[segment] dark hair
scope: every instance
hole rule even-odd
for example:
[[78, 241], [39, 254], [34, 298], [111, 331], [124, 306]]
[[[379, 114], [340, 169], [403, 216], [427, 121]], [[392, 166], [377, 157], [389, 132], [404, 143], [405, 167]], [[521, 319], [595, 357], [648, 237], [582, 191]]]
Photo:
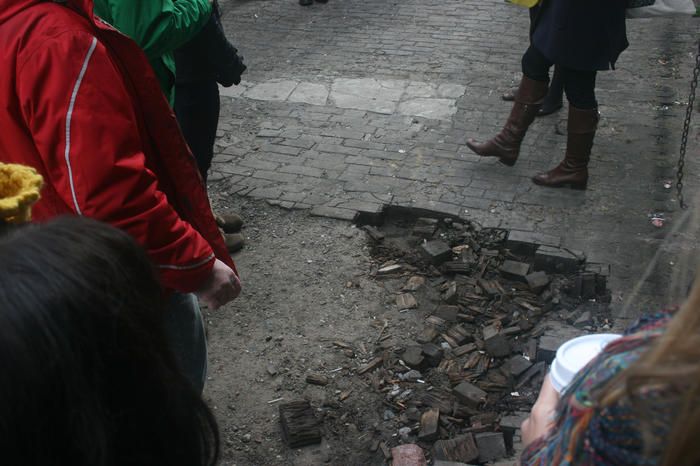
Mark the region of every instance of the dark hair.
[[104, 224], [82, 218], [65, 217], [41, 226], [31, 225], [14, 228], [0, 238], [0, 453], [3, 464], [30, 466], [51, 464], [77, 466], [181, 465], [194, 466], [216, 464], [219, 452], [218, 430], [213, 415], [179, 369], [164, 335], [162, 292], [155, 273], [145, 253], [128, 235]]

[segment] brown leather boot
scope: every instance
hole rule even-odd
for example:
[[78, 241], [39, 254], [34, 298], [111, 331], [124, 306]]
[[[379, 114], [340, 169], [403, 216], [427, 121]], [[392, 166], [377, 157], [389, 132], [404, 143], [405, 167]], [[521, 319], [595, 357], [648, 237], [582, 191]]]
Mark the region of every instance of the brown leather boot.
[[567, 150], [564, 159], [556, 168], [533, 177], [533, 182], [539, 185], [551, 187], [567, 187], [583, 190], [587, 189], [588, 173], [587, 168], [599, 118], [598, 109], [583, 110], [569, 105]]
[[467, 140], [467, 146], [474, 152], [481, 156], [490, 157], [498, 157], [500, 162], [511, 167], [516, 163], [519, 153], [520, 147], [528, 128], [533, 121], [547, 92], [547, 82], [535, 81], [523, 76], [509, 117], [501, 132], [492, 139], [484, 143], [478, 143], [473, 139]]

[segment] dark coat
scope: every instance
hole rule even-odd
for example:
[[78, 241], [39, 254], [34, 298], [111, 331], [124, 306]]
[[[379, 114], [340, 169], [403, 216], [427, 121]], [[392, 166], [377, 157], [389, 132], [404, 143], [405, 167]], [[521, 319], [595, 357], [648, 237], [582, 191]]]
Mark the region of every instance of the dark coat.
[[225, 86], [240, 83], [240, 75], [245, 71], [246, 67], [243, 63], [243, 57], [239, 57], [236, 49], [226, 38], [220, 19], [221, 15], [218, 2], [214, 1], [213, 6], [213, 11], [209, 21], [193, 39], [175, 51], [176, 73], [176, 83], [181, 84], [201, 82], [212, 82], [217, 81]]
[[542, 54], [555, 64], [577, 70], [605, 70], [613, 68], [618, 57], [628, 46], [625, 20], [626, 0], [544, 0], [536, 12], [532, 27], [532, 43]]

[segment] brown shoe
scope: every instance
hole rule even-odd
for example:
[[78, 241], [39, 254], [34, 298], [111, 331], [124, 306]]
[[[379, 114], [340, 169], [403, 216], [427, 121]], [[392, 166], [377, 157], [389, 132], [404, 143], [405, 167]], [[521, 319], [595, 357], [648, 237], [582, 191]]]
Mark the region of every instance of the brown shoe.
[[245, 239], [242, 234], [238, 233], [234, 234], [224, 234], [224, 240], [227, 248], [230, 253], [234, 253], [241, 250], [245, 244]]
[[242, 218], [238, 214], [232, 213], [226, 213], [222, 214], [215, 214], [215, 220], [218, 226], [223, 229], [224, 233], [235, 233], [240, 231], [244, 223]]
[[547, 83], [533, 80], [523, 75], [518, 92], [509, 117], [501, 132], [492, 139], [484, 143], [478, 143], [473, 139], [467, 140], [467, 146], [474, 152], [481, 156], [488, 157], [498, 157], [500, 162], [508, 166], [512, 166], [516, 163], [519, 153], [521, 144], [530, 125], [534, 120], [543, 100], [547, 93]]
[[564, 159], [556, 168], [533, 177], [533, 183], [549, 187], [569, 187], [573, 189], [586, 190], [588, 178], [588, 165], [599, 118], [598, 109], [582, 110], [569, 105], [567, 150]]

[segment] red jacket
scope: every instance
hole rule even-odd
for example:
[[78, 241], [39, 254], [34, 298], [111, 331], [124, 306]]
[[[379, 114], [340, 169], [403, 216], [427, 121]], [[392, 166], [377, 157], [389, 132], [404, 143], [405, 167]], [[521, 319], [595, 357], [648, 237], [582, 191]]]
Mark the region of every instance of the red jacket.
[[147, 251], [160, 270], [164, 287], [187, 293], [199, 289], [211, 271], [215, 256], [233, 268], [232, 262], [213, 218], [204, 186], [193, 158], [182, 136], [174, 116], [143, 53], [134, 42], [93, 16], [91, 0], [69, 0], [62, 2], [39, 0], [0, 0], [0, 160], [33, 166], [44, 176], [46, 183], [41, 199], [34, 209], [34, 219], [41, 221], [63, 214], [79, 214], [107, 222], [130, 233]]

